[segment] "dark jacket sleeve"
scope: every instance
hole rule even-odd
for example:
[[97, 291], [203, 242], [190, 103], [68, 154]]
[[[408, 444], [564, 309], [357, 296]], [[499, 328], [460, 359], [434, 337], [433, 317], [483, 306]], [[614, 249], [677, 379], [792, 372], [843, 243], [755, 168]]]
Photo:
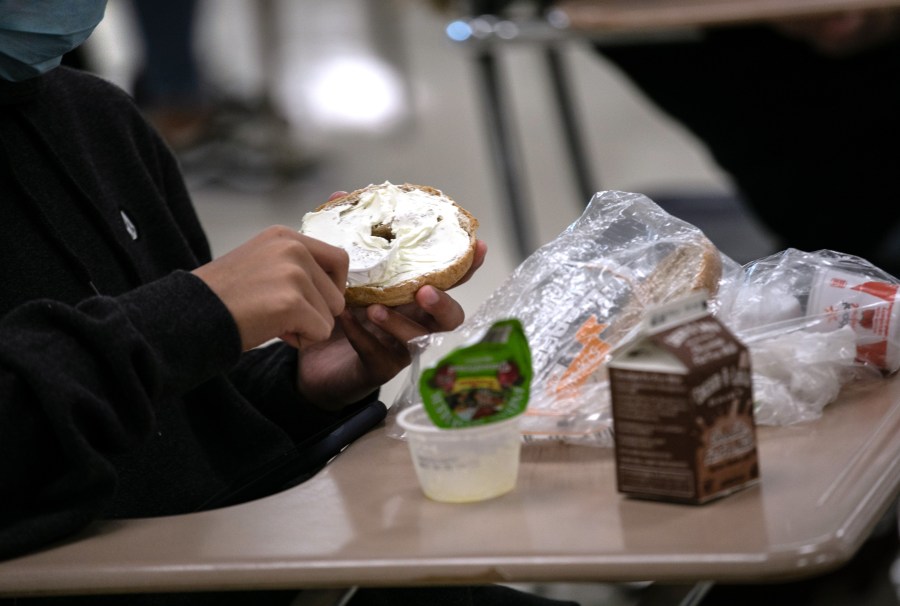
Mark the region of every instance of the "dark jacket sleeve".
[[359, 402], [347, 406], [340, 410], [326, 411], [303, 400], [296, 387], [297, 350], [282, 342], [278, 342], [245, 353], [229, 375], [231, 379], [244, 396], [267, 418], [287, 433], [295, 443], [302, 443], [318, 436], [321, 430], [351, 415], [359, 408], [377, 399], [379, 391], [377, 390]]
[[[119, 242], [129, 236], [116, 232], [111, 255], [94, 259], [110, 259], [109, 276], [130, 273], [134, 286], [115, 296], [95, 296], [68, 305], [86, 295], [85, 285], [74, 296], [35, 299], [13, 306], [0, 317], [0, 559], [17, 555], [69, 535], [97, 518], [171, 514], [189, 510], [216, 492], [293, 450], [289, 436], [298, 442], [336, 419], [300, 401], [294, 385], [296, 353], [282, 344], [241, 355], [237, 327], [221, 300], [189, 270], [211, 259], [210, 249], [173, 155], [137, 112], [131, 101], [102, 81], [70, 71], [57, 70], [43, 106], [22, 109], [22, 119], [13, 123], [27, 143], [43, 141], [57, 159], [55, 168], [69, 174], [95, 208], [93, 216], [120, 225], [119, 211], [127, 211], [141, 232], [138, 240]], [[160, 491], [158, 478], [171, 482]], [[46, 280], [38, 272], [27, 279]]]
[[67, 534], [100, 516], [115, 490], [116, 474], [104, 455], [126, 451], [147, 438], [154, 427], [154, 406], [169, 395], [179, 393], [234, 364], [240, 353], [239, 336], [230, 315], [215, 295], [197, 277], [183, 271], [141, 287], [119, 297], [93, 297], [73, 308], [50, 300], [33, 300], [0, 319], [0, 548], [1, 559]]

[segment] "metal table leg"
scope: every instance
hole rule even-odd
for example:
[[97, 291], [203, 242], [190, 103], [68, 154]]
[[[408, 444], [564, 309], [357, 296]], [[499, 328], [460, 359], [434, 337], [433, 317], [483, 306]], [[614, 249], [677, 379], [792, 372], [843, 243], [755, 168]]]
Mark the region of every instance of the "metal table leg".
[[577, 118], [577, 114], [563, 57], [555, 44], [547, 44], [545, 48], [544, 55], [550, 75], [552, 87], [574, 178], [579, 192], [586, 206], [598, 189], [597, 184], [591, 175], [588, 161], [589, 155]]
[[531, 223], [528, 219], [528, 201], [525, 191], [525, 181], [519, 145], [515, 135], [514, 120], [510, 110], [505, 105], [501, 85], [501, 76], [498, 64], [498, 58], [494, 48], [489, 43], [476, 51], [476, 64], [478, 68], [485, 111], [485, 128], [490, 137], [491, 150], [497, 174], [500, 176], [516, 252], [522, 260], [534, 252], [534, 237]]

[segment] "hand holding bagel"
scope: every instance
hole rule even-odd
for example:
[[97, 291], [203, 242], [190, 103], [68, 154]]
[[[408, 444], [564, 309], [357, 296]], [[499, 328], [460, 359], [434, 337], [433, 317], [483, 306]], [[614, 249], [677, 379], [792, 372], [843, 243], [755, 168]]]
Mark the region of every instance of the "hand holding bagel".
[[[278, 337], [298, 348], [297, 390], [312, 403], [334, 410], [359, 400], [389, 380], [410, 363], [407, 340], [432, 332], [454, 330], [464, 319], [463, 307], [443, 290], [466, 281], [483, 263], [487, 245], [474, 237], [478, 221], [433, 187], [397, 185], [391, 194], [424, 203], [425, 212], [413, 212], [409, 199], [389, 206], [394, 215], [383, 215], [381, 235], [374, 235], [371, 223], [364, 226], [364, 235], [372, 241], [376, 262], [363, 271], [385, 275], [399, 267], [403, 278], [377, 284], [360, 282], [349, 274], [360, 271], [359, 249], [353, 253], [325, 241], [328, 234], [301, 233], [284, 226], [271, 226], [241, 246], [194, 271], [226, 305], [236, 322], [244, 350], [254, 347]], [[359, 211], [356, 206], [382, 185], [350, 193], [337, 192], [315, 212], [338, 210], [336, 214]], [[411, 223], [418, 223], [418, 232], [411, 235]], [[332, 242], [346, 245], [346, 240], [336, 239], [331, 235]], [[445, 229], [451, 221], [457, 222], [453, 230]], [[370, 201], [369, 208], [386, 208]], [[416, 247], [428, 252], [417, 257]]]
[[278, 336], [297, 347], [303, 342], [314, 342], [328, 339], [334, 327], [336, 317], [344, 308], [344, 293], [347, 271], [347, 254], [342, 250], [301, 234], [286, 226], [272, 226], [261, 232], [247, 242], [228, 253], [193, 271], [223, 302], [236, 322], [244, 351], [252, 348]]
[[[434, 332], [449, 331], [459, 326], [464, 319], [464, 310], [444, 289], [465, 283], [483, 264], [487, 250], [486, 244], [474, 237], [478, 222], [465, 211], [461, 211], [468, 238], [458, 240], [461, 248], [449, 257], [454, 269], [450, 271], [432, 268], [403, 283], [387, 287], [352, 281], [354, 259], [351, 252], [346, 295], [349, 306], [338, 318], [338, 324], [330, 340], [301, 349], [298, 370], [298, 388], [305, 397], [324, 406], [337, 406], [357, 401], [395, 376], [410, 363], [410, 354], [406, 344], [410, 339]], [[345, 210], [378, 191], [402, 196], [412, 190], [441, 198], [435, 204], [446, 213], [446, 204], [456, 204], [437, 190], [423, 186], [382, 184], [349, 193], [336, 191], [327, 202], [316, 210], [341, 208]], [[374, 225], [363, 222], [363, 234], [372, 232]], [[382, 248], [390, 245], [390, 241], [378, 243]], [[357, 235], [350, 233], [350, 242]], [[345, 245], [348, 240], [346, 233], [343, 238]], [[394, 212], [401, 205], [393, 205]], [[357, 260], [357, 266], [366, 264]], [[397, 232], [405, 229], [398, 225]]]

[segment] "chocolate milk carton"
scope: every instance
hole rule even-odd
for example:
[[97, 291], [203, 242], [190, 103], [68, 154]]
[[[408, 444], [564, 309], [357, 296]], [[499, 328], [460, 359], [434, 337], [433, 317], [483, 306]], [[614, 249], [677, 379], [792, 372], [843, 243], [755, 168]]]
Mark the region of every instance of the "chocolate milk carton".
[[728, 494], [758, 481], [759, 474], [753, 413], [750, 358], [747, 348], [707, 311], [705, 292], [650, 311], [638, 336], [615, 351], [608, 365], [611, 391], [618, 490], [631, 496], [699, 504]]

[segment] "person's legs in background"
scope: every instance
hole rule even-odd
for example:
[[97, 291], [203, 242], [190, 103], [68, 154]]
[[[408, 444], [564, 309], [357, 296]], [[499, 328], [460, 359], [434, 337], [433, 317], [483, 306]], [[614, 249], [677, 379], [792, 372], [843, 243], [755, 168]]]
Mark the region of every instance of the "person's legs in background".
[[245, 100], [222, 94], [205, 78], [205, 71], [195, 48], [199, 14], [204, 10], [214, 10], [217, 4], [201, 5], [195, 0], [133, 0], [138, 28], [142, 37], [143, 61], [134, 85], [135, 98], [181, 160], [183, 170], [190, 185], [223, 184], [244, 190], [263, 191], [274, 189], [302, 175], [316, 162], [299, 144], [287, 119], [280, 115], [268, 99], [269, 91], [263, 91], [259, 99]]
[[900, 220], [900, 182], [894, 176], [896, 142], [900, 134], [900, 80], [894, 77], [900, 67], [900, 40], [838, 58], [822, 54], [802, 42], [788, 38], [767, 27], [736, 27], [711, 30], [699, 41], [600, 47], [599, 51], [627, 76], [661, 109], [693, 132], [708, 148], [716, 162], [730, 174], [749, 210], [780, 238], [783, 246], [811, 251], [826, 248], [863, 257], [894, 275], [900, 275], [900, 259], [884, 253]]
[[133, 86], [134, 97], [161, 134], [176, 150], [194, 143], [207, 127], [211, 116], [210, 100], [204, 91], [194, 47], [197, 0], [134, 0], [133, 4], [142, 47], [142, 62]]

